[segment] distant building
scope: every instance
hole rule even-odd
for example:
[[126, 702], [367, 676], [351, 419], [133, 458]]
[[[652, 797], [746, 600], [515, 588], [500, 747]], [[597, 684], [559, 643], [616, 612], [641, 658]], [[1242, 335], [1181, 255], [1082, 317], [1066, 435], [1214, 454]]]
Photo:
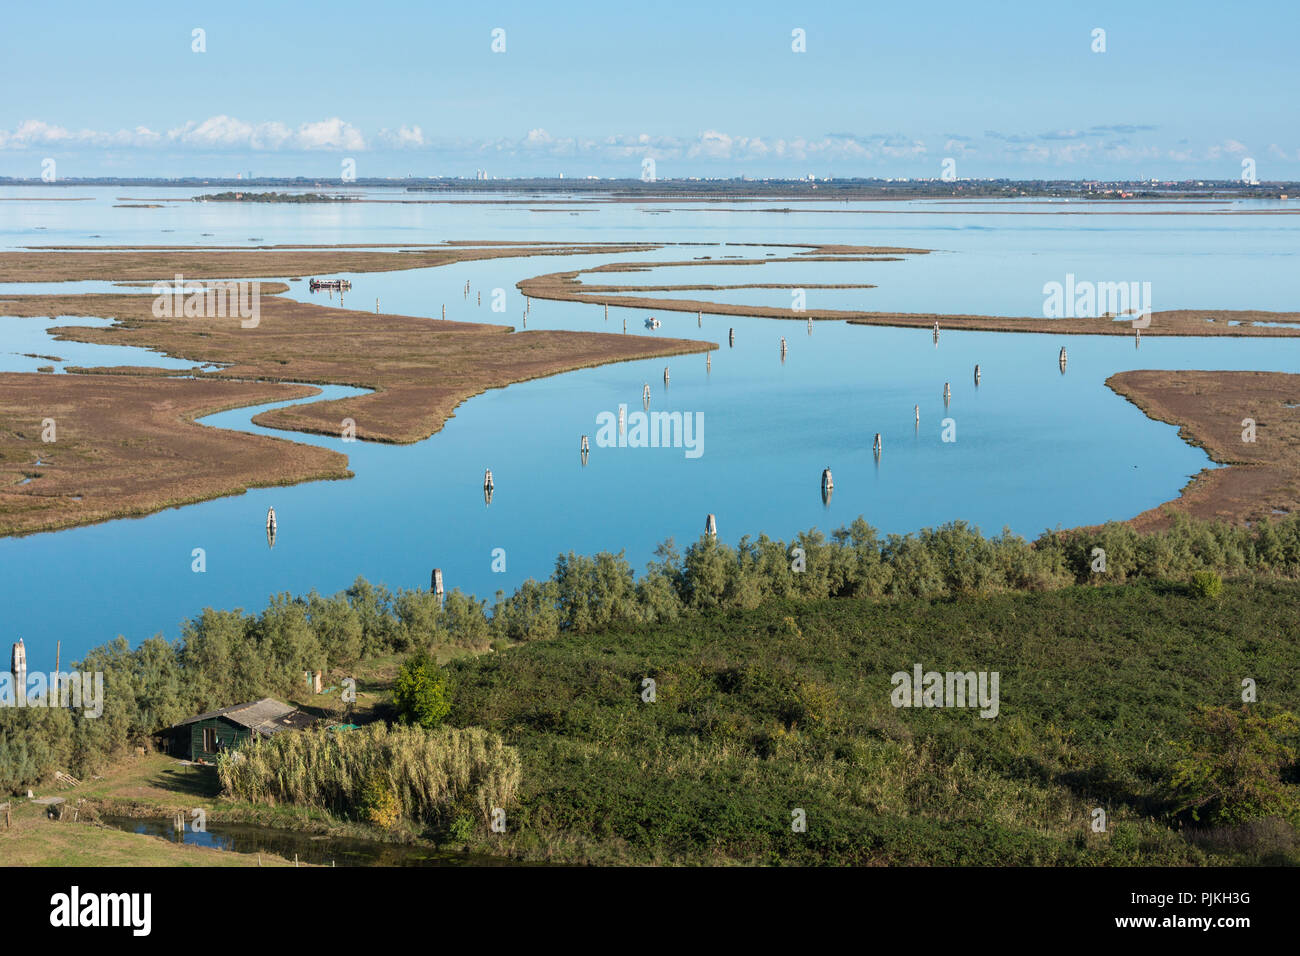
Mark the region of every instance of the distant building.
[[268, 738], [285, 731], [303, 729], [316, 722], [316, 718], [293, 706], [271, 698], [263, 699], [197, 715], [182, 721], [165, 731], [168, 752], [175, 756], [197, 761], [213, 762], [222, 753], [243, 746], [255, 737]]

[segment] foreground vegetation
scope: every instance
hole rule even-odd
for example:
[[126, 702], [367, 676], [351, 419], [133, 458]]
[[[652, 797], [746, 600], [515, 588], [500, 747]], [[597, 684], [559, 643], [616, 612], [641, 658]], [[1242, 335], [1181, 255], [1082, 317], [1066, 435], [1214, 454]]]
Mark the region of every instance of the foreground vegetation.
[[[639, 579], [620, 555], [560, 556], [553, 576], [486, 603], [453, 591], [442, 606], [428, 591], [389, 592], [360, 580], [340, 596], [276, 597], [261, 615], [208, 609], [188, 623], [177, 645], [155, 637], [132, 650], [121, 640], [90, 653], [79, 669], [105, 671], [105, 714], [93, 721], [66, 710], [0, 710], [0, 787], [12, 791], [68, 769], [81, 777], [188, 714], [270, 694], [295, 699], [305, 669], [358, 678], [361, 695], [382, 698], [362, 732], [281, 735], [221, 767], [226, 795], [244, 803], [277, 803], [386, 828], [399, 821], [430, 839], [529, 858], [598, 862], [1175, 864], [1300, 862], [1296, 713], [1299, 709], [1300, 519], [1241, 529], [1177, 519], [1164, 533], [1140, 534], [1123, 525], [1043, 535], [1032, 544], [1006, 534], [989, 539], [960, 524], [882, 539], [861, 520], [827, 538], [812, 530], [789, 544], [761, 537], [732, 548], [703, 537], [679, 555], [669, 541]], [[925, 670], [999, 673], [998, 716], [984, 719], [975, 709], [894, 707], [891, 676], [920, 664]], [[504, 834], [485, 826], [489, 809], [508, 810]], [[385, 719], [401, 717], [415, 726], [389, 729]]]
[[[1157, 583], [957, 599], [911, 599], [892, 604], [840, 599], [780, 600], [755, 609], [718, 611], [666, 626], [628, 626], [585, 636], [573, 635], [450, 665], [454, 701], [451, 722], [495, 729], [522, 754], [525, 780], [509, 833], [497, 847], [525, 856], [593, 861], [912, 864], [1161, 864], [1300, 862], [1294, 724], [1262, 726], [1236, 715], [1237, 728], [1214, 724], [1241, 712], [1242, 679], [1253, 678], [1260, 694], [1249, 714], [1299, 710], [1297, 584], [1251, 580], [1228, 584], [1217, 602], [1186, 587]], [[1000, 671], [1000, 714], [985, 720], [975, 710], [894, 708], [890, 675], [918, 663], [931, 670]], [[807, 833], [791, 832], [793, 810], [806, 811]], [[1092, 832], [1095, 809], [1106, 812], [1106, 832]], [[647, 703], [645, 678], [655, 681], [655, 700]]]

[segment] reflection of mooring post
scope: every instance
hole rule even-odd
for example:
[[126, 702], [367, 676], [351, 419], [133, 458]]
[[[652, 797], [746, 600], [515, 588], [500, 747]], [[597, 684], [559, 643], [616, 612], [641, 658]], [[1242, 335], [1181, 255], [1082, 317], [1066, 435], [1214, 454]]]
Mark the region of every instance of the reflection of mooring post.
[[650, 387], [647, 382], [643, 387], [643, 405], [648, 409], [650, 402], [651, 394]]
[[584, 454], [588, 452], [590, 447], [589, 442], [589, 437], [586, 435], [581, 435], [580, 450]]
[[480, 290], [477, 294], [477, 305], [481, 307], [481, 292]]
[[951, 392], [950, 383], [945, 382], [943, 393], [943, 397], [945, 406], [949, 404], [951, 396]]
[[936, 321], [933, 328], [933, 339], [936, 344], [938, 343], [940, 335], [939, 323]]
[[619, 410], [619, 416], [618, 418], [620, 435], [624, 434], [626, 429], [626, 414], [627, 406], [620, 403]]
[[1140, 347], [1141, 333], [1140, 329], [1135, 329], [1135, 347]]
[[716, 518], [713, 513], [709, 513], [706, 517], [705, 534], [712, 537], [716, 537], [717, 533], [717, 527]]
[[734, 347], [735, 338], [734, 327], [729, 329], [729, 346]]
[[811, 337], [813, 330], [813, 321], [811, 317], [807, 320], [807, 332]]
[[665, 386], [669, 384], [670, 377], [669, 372], [669, 367], [666, 366], [664, 370], [664, 377], [663, 375]]
[[974, 368], [974, 385], [979, 386], [981, 378], [981, 372], [980, 365], [976, 364]]
[[266, 522], [266, 529], [269, 547], [273, 548], [276, 539], [277, 529], [277, 521], [273, 506], [268, 511]]
[[1067, 363], [1067, 352], [1065, 347], [1062, 347], [1059, 354], [1059, 365], [1062, 371], [1065, 370]]
[[444, 600], [444, 588], [442, 572], [440, 568], [433, 568], [431, 575], [431, 582], [430, 589], [434, 594], [438, 600], [441, 606]]

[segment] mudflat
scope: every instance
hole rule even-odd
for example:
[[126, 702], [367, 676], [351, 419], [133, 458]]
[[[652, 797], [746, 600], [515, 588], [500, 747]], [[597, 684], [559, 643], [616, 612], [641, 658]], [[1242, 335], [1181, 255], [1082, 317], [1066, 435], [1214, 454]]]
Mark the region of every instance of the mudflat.
[[1196, 517], [1242, 523], [1300, 511], [1300, 407], [1300, 374], [1247, 371], [1159, 371], [1141, 370], [1118, 373], [1106, 380], [1107, 386], [1142, 409], [1151, 418], [1178, 426], [1181, 438], [1204, 449], [1215, 462], [1229, 467], [1202, 470], [1183, 490], [1178, 499], [1136, 516], [1131, 523], [1143, 531], [1168, 526], [1173, 510]]
[[223, 366], [200, 374], [212, 378], [346, 385], [371, 389], [371, 394], [268, 411], [258, 416], [256, 422], [269, 427], [338, 435], [344, 419], [353, 419], [357, 439], [401, 443], [420, 441], [439, 430], [459, 403], [487, 389], [600, 364], [710, 350], [717, 344], [682, 339], [548, 330], [515, 332], [509, 327], [342, 309], [262, 295], [257, 328], [243, 328], [239, 318], [154, 317], [151, 295], [107, 294], [66, 296], [21, 296], [0, 299], [0, 314], [24, 316], [96, 316], [116, 319], [116, 325], [105, 328], [66, 326], [51, 330], [55, 339], [150, 348], [178, 358]]
[[314, 387], [264, 383], [160, 378], [136, 375], [48, 375], [32, 373], [0, 373], [0, 535], [50, 530], [126, 516], [147, 514], [164, 508], [245, 492], [248, 488], [350, 476], [346, 456], [334, 451], [304, 444], [199, 425], [193, 419], [230, 408], [320, 394]]

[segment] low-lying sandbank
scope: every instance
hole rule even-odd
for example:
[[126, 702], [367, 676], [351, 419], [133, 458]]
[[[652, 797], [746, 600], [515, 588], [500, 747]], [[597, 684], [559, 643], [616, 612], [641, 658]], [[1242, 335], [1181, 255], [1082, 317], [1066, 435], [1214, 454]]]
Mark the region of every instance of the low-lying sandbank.
[[[637, 272], [669, 267], [704, 266], [755, 266], [778, 262], [872, 262], [895, 261], [903, 254], [922, 254], [927, 250], [823, 246], [810, 249], [811, 254], [760, 259], [709, 258], [676, 262], [628, 262], [610, 263], [583, 270], [543, 274], [517, 282], [517, 288], [527, 297], [614, 307], [667, 312], [694, 312], [743, 317], [831, 321], [845, 321], [849, 324], [931, 329], [937, 321], [941, 329], [1048, 334], [1074, 334], [1135, 335], [1132, 315], [1085, 318], [1008, 317], [971, 314], [920, 313], [813, 309], [795, 312], [791, 308], [714, 302], [701, 299], [673, 298], [643, 294], [655, 292], [757, 288], [862, 289], [875, 287], [869, 284], [821, 284], [771, 283], [736, 285], [603, 285], [583, 283], [582, 276], [613, 272]], [[1271, 312], [1259, 310], [1180, 310], [1152, 311], [1149, 324], [1140, 329], [1142, 336], [1179, 336], [1300, 337], [1300, 312]], [[1294, 323], [1289, 326], [1263, 323]]]
[[263, 295], [257, 328], [243, 328], [239, 318], [157, 318], [152, 313], [152, 296], [123, 294], [86, 295], [0, 297], [0, 314], [23, 316], [91, 316], [111, 318], [117, 324], [105, 328], [62, 326], [50, 331], [57, 340], [144, 347], [199, 364], [220, 365], [201, 374], [211, 378], [346, 385], [371, 389], [371, 394], [269, 411], [257, 416], [256, 423], [276, 428], [339, 435], [344, 419], [353, 419], [357, 439], [402, 443], [419, 441], [438, 431], [459, 403], [487, 389], [601, 364], [711, 350], [715, 343], [680, 339], [551, 330], [514, 332], [511, 327], [351, 310]]
[[483, 259], [650, 251], [660, 246], [650, 243], [532, 244], [485, 243], [481, 244], [346, 246], [203, 247], [195, 246], [30, 247], [24, 251], [0, 252], [0, 282], [43, 282], [97, 280], [124, 281], [128, 280], [169, 281], [178, 273], [190, 278], [242, 278], [312, 276], [344, 272], [374, 272], [426, 268]]
[[345, 455], [325, 448], [195, 424], [194, 419], [228, 409], [319, 394], [314, 387], [266, 383], [157, 378], [143, 375], [48, 375], [32, 373], [1, 373], [0, 378], [0, 536], [50, 530], [120, 517], [146, 514], [170, 507], [240, 493], [250, 488], [351, 476]]
[[[293, 442], [199, 426], [192, 419], [221, 409], [319, 394], [318, 389], [274, 383], [300, 382], [357, 386], [374, 390], [366, 395], [270, 410], [255, 417], [258, 425], [339, 436], [350, 419], [358, 439], [401, 443], [418, 441], [441, 429], [458, 404], [487, 389], [594, 365], [709, 350], [716, 344], [678, 339], [560, 331], [514, 331], [507, 327], [350, 310], [262, 295], [257, 327], [243, 328], [239, 318], [157, 318], [147, 294], [0, 297], [0, 314], [22, 316], [96, 316], [116, 320], [109, 328], [61, 326], [50, 333], [59, 340], [144, 347], [196, 363], [195, 369], [179, 373], [146, 367], [78, 368], [79, 374], [0, 373], [0, 535], [48, 530], [133, 515], [241, 492], [248, 487], [350, 476], [345, 455]], [[42, 443], [43, 420], [55, 419], [57, 441]], [[194, 379], [168, 379], [167, 374], [190, 374]]]
[[1179, 426], [1179, 436], [1206, 451], [1213, 461], [1229, 467], [1204, 470], [1194, 477], [1177, 499], [1134, 517], [1130, 522], [1142, 531], [1168, 526], [1175, 510], [1199, 518], [1244, 523], [1300, 511], [1300, 382], [1299, 374], [1246, 371], [1161, 371], [1141, 370], [1118, 373], [1108, 378], [1105, 384], [1156, 420]]

